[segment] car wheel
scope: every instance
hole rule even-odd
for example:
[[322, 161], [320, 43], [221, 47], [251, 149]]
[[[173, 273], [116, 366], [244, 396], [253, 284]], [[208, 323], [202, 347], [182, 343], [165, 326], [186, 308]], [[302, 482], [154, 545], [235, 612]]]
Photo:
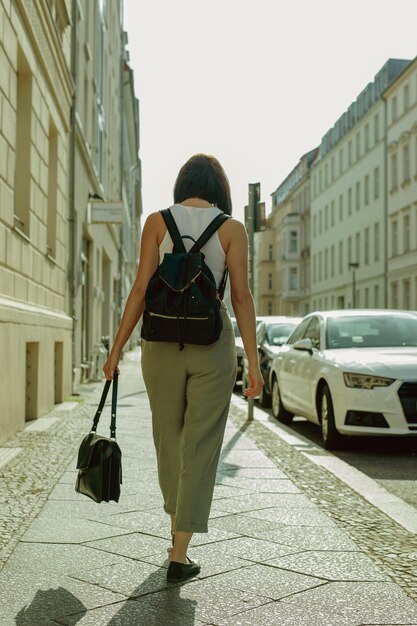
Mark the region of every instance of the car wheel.
[[286, 410], [282, 403], [281, 398], [278, 381], [274, 376], [272, 386], [272, 411], [273, 415], [276, 419], [282, 423], [287, 424], [291, 423], [294, 415], [290, 411]]
[[338, 448], [342, 441], [342, 437], [336, 428], [335, 423], [333, 404], [329, 388], [326, 384], [322, 390], [320, 410], [320, 416], [322, 436], [324, 447], [329, 450]]
[[260, 394], [258, 398], [258, 401], [261, 407], [266, 408], [272, 407], [271, 406], [271, 396], [266, 392], [265, 385], [264, 385]]

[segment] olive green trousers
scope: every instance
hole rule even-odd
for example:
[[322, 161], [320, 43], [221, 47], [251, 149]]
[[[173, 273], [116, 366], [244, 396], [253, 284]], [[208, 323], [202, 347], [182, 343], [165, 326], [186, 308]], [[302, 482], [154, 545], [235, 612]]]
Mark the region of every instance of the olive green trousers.
[[142, 370], [152, 413], [153, 435], [156, 450], [159, 481], [164, 501], [165, 512], [176, 515], [176, 531], [206, 533], [216, 474], [232, 392], [236, 378], [236, 355], [233, 328], [226, 307], [222, 304], [221, 311], [223, 326], [219, 340], [213, 344], [206, 346], [186, 344], [182, 352], [176, 343], [142, 341]]

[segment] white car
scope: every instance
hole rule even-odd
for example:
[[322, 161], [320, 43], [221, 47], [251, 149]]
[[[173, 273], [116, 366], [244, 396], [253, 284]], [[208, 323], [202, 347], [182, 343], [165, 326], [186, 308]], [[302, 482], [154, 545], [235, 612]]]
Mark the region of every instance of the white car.
[[321, 425], [324, 446], [329, 449], [339, 447], [343, 435], [417, 435], [417, 313], [408, 311], [366, 310], [314, 312], [307, 315], [292, 333], [287, 342], [276, 356], [271, 367], [272, 413], [281, 422], [290, 423], [295, 414]]

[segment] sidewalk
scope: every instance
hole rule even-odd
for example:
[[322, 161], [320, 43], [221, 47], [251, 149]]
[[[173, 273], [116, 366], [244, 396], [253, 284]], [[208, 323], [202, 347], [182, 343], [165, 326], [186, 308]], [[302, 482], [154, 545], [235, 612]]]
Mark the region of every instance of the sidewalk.
[[[46, 502], [20, 539], [0, 573], [0, 626], [7, 626], [143, 626], [269, 626], [314, 626], [417, 625], [417, 604], [352, 539], [347, 532], [292, 480], [247, 434], [250, 430], [235, 406], [226, 431], [208, 533], [195, 535], [190, 548], [190, 556], [201, 561], [201, 576], [183, 585], [166, 585], [167, 549], [170, 544], [169, 520], [163, 509], [157, 480], [148, 401], [140, 375], [138, 353], [130, 353], [120, 365], [118, 423], [118, 440], [123, 452], [123, 481], [120, 503], [97, 504], [74, 492], [76, 449], [91, 420], [102, 384], [90, 387], [83, 392], [86, 404], [78, 421], [78, 435], [72, 439], [73, 454], [70, 462], [66, 459]], [[4, 477], [13, 472], [13, 459], [0, 470]], [[63, 423], [62, 418], [53, 425], [57, 438]], [[107, 412], [98, 431], [107, 432]], [[36, 446], [43, 448], [41, 433]]]

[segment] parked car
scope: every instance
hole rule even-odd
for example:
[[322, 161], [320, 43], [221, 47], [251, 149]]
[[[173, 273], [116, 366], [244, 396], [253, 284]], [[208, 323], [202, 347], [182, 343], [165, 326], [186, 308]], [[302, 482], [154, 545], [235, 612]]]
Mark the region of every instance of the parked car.
[[272, 413], [280, 422], [289, 423], [296, 413], [321, 426], [324, 446], [329, 449], [336, 448], [341, 444], [343, 435], [417, 435], [417, 313], [408, 311], [352, 310], [317, 312], [307, 315], [293, 332], [273, 361], [270, 374], [270, 383], [272, 390]]
[[[243, 361], [245, 354], [243, 343], [237, 323], [236, 318], [232, 317], [231, 319], [232, 321], [234, 332], [237, 363], [237, 373], [236, 382], [242, 381], [243, 365]], [[264, 317], [256, 317], [257, 329], [264, 318]]]
[[[284, 316], [268, 316], [262, 318], [258, 324], [257, 329], [257, 341], [259, 356], [260, 367], [264, 382], [264, 387], [258, 399], [261, 406], [266, 407], [271, 406], [270, 369], [273, 358], [277, 353], [282, 345], [286, 342], [291, 333], [301, 320], [301, 318]], [[243, 359], [243, 372], [242, 374], [243, 388], [249, 387], [248, 372], [248, 363], [245, 355]]]

